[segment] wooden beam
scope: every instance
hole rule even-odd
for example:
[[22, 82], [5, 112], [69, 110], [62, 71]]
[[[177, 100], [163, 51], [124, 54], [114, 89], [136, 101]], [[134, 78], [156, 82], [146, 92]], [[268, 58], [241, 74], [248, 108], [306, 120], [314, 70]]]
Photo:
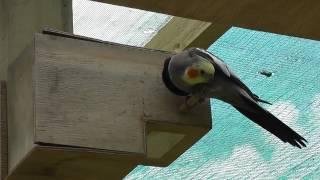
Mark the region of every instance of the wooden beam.
[[270, 32], [295, 36], [313, 39], [320, 39], [320, 23], [318, 23], [320, 16], [319, 10], [320, 4], [320, 0], [307, 0], [303, 1], [299, 0], [258, 0], [247, 0], [243, 1], [235, 0], [191, 0], [187, 1], [183, 0], [177, 0], [173, 1], [169, 0], [139, 0], [135, 1], [129, 0], [99, 0], [97, 1], [118, 5], [141, 9], [177, 16], [211, 22], [213, 23], [224, 24], [228, 26], [236, 26]]
[[43, 28], [48, 27], [66, 31], [72, 31], [72, 1], [66, 0], [30, 0], [26, 1], [20, 0], [1, 0], [0, 7], [0, 44], [0, 79], [6, 80], [8, 64], [12, 62], [20, 55], [27, 45], [31, 43], [35, 32], [40, 32]]
[[193, 47], [198, 47], [206, 49], [215, 41], [225, 33], [230, 27], [230, 26], [222, 24], [206, 22], [178, 17], [173, 17], [156, 35], [151, 41], [147, 43], [145, 47], [148, 48], [156, 49], [174, 52], [179, 52], [186, 48]]
[[208, 27], [195, 39], [187, 46], [187, 48], [192, 47], [198, 47], [206, 49], [226, 32], [231, 26], [223, 24], [213, 23], [215, 24], [212, 24]]
[[177, 52], [181, 51], [191, 44], [201, 34], [212, 24], [208, 22], [206, 22], [177, 17], [173, 17], [168, 23], [168, 24], [163, 27], [151, 41], [147, 43], [145, 47], [148, 48], [163, 50], [168, 51]]
[[[7, 80], [8, 63], [9, 64], [19, 57], [27, 45], [31, 43], [35, 32], [39, 32], [43, 27], [50, 27], [68, 31], [72, 30], [72, 10], [71, 1], [65, 0], [59, 0], [55, 1], [49, 0], [30, 0], [26, 1], [18, 0], [1, 0], [0, 3], [0, 80]], [[0, 157], [1, 171], [0, 176], [3, 178], [7, 173], [8, 168], [7, 167], [6, 141], [5, 116], [4, 104], [1, 104], [1, 133], [2, 138], [1, 143], [1, 159]], [[5, 96], [1, 94], [1, 103], [2, 103]], [[3, 89], [1, 89], [1, 93], [5, 93]]]
[[0, 84], [0, 180], [2, 180], [7, 176], [8, 172], [8, 138], [7, 119], [7, 94], [6, 83], [5, 81], [1, 81]]
[[8, 13], [5, 2], [2, 0], [0, 2], [0, 80], [5, 80], [7, 76], [8, 57], [7, 53], [8, 55]]

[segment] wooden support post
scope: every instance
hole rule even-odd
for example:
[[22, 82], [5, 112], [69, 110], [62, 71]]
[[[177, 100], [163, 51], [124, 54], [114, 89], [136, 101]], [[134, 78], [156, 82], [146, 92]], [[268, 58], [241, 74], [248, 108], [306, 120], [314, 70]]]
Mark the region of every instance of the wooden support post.
[[7, 75], [8, 61], [8, 15], [8, 10], [6, 6], [5, 5], [6, 3], [2, 0], [0, 2], [0, 80], [6, 80]]
[[34, 33], [39, 32], [44, 28], [48, 27], [70, 32], [72, 32], [72, 0], [26, 0], [28, 1], [20, 0], [1, 0], [0, 3], [0, 80], [7, 80], [7, 72], [8, 64], [14, 61], [32, 41]]
[[5, 81], [1, 81], [0, 84], [0, 180], [2, 180], [7, 176], [8, 170], [8, 140], [7, 121], [7, 94], [6, 83]]
[[[35, 32], [40, 32], [42, 28], [49, 27], [67, 31], [72, 31], [72, 0], [26, 0], [28, 1], [20, 0], [0, 0], [0, 80], [7, 80], [8, 69], [8, 65], [16, 60], [22, 53], [26, 46], [32, 42]], [[1, 154], [4, 155], [0, 159], [1, 168], [0, 177], [4, 177], [7, 172], [7, 157], [5, 143], [7, 138], [5, 129], [5, 112], [3, 109], [6, 105], [1, 104], [1, 125]], [[2, 103], [5, 96], [1, 94], [1, 103]], [[3, 89], [1, 89], [1, 93], [5, 93]], [[24, 177], [19, 179], [25, 179]]]

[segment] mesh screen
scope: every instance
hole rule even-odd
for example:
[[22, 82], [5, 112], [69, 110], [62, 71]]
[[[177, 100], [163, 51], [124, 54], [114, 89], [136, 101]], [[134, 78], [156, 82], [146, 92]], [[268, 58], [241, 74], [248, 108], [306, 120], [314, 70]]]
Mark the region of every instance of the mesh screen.
[[[257, 95], [273, 103], [273, 105], [263, 105], [270, 111], [303, 136], [309, 141], [308, 147], [300, 150], [282, 142], [246, 118], [230, 106], [217, 100], [212, 100], [213, 122], [213, 129], [203, 138], [168, 167], [164, 168], [139, 166], [128, 175], [125, 179], [273, 179], [277, 178], [286, 179], [302, 178], [307, 179], [318, 179], [320, 175], [320, 68], [320, 42], [316, 41], [237, 28], [232, 28], [207, 49], [224, 60]], [[274, 73], [271, 77], [266, 77], [258, 72], [264, 70]]]
[[171, 16], [152, 12], [129, 8], [96, 2], [85, 0], [73, 0], [73, 19], [74, 33], [80, 35], [112, 42], [142, 47], [154, 37], [157, 33], [172, 17]]

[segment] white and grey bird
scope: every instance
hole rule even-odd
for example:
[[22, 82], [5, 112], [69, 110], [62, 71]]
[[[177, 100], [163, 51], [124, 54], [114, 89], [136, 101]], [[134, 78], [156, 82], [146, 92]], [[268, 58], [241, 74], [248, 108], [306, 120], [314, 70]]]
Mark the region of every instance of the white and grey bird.
[[284, 142], [288, 143], [299, 148], [306, 147], [307, 140], [293, 130], [268, 111], [258, 104], [260, 102], [270, 104], [270, 103], [261, 99], [251, 91], [227, 65], [221, 59], [207, 51], [199, 48], [191, 48], [166, 59], [164, 65], [162, 76], [163, 81], [168, 89], [175, 94], [181, 96], [196, 96], [200, 98], [215, 98], [230, 104], [241, 113], [251, 120], [277, 137]]

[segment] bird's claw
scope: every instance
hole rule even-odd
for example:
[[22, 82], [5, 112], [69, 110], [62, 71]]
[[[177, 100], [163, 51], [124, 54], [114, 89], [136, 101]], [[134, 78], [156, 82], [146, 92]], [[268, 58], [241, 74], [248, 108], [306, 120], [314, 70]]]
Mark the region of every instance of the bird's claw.
[[184, 103], [180, 106], [180, 111], [183, 112], [187, 112], [199, 104], [200, 104], [206, 99], [196, 96], [187, 96]]

